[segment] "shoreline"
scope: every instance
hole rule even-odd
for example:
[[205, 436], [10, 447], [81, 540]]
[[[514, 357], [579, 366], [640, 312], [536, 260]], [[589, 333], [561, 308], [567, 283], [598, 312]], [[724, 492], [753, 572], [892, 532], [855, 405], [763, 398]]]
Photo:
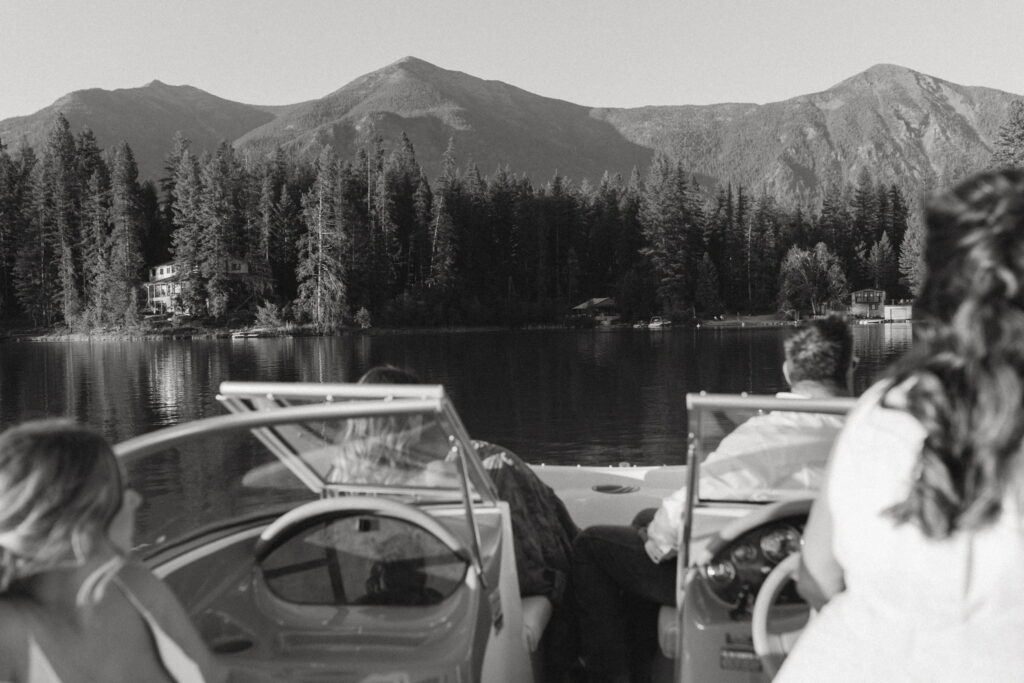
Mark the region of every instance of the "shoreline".
[[[554, 323], [548, 324], [511, 327], [497, 325], [384, 328], [348, 328], [330, 332], [319, 332], [313, 329], [296, 326], [277, 328], [244, 327], [238, 328], [201, 328], [188, 326], [171, 330], [114, 330], [91, 332], [16, 330], [0, 332], [0, 342], [71, 342], [150, 341], [198, 339], [245, 339], [320, 336], [382, 336], [510, 332], [581, 329], [604, 331], [635, 329], [629, 324], [581, 328]], [[804, 322], [784, 319], [771, 315], [757, 315], [726, 320], [705, 320], [695, 324], [682, 324], [653, 331], [658, 332], [676, 329], [758, 329], [795, 326]], [[851, 319], [851, 324], [858, 324], [857, 320]]]

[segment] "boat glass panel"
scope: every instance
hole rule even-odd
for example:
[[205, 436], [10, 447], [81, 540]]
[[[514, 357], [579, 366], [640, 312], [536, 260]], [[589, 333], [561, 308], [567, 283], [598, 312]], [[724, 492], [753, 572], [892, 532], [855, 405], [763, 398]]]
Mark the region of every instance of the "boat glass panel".
[[429, 532], [405, 520], [362, 514], [353, 514], [341, 518], [319, 521], [293, 535], [268, 553], [260, 562], [261, 575], [269, 590], [278, 598], [294, 604], [336, 605], [400, 605], [409, 606], [437, 604], [455, 592], [463, 582], [469, 564]]
[[853, 400], [844, 398], [810, 400], [752, 396], [732, 396], [690, 395], [688, 411], [697, 467], [697, 500], [765, 503], [811, 496], [820, 488], [828, 456]]

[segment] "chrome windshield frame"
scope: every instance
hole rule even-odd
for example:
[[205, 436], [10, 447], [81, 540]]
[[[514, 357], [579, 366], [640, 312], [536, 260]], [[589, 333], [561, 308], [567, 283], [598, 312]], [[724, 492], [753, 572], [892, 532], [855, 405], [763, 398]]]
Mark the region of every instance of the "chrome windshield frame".
[[[261, 435], [267, 428], [287, 424], [376, 416], [384, 412], [392, 415], [434, 413], [442, 416], [453, 430], [452, 439], [464, 443], [459, 449], [459, 463], [462, 503], [471, 532], [473, 563], [478, 575], [483, 580], [483, 570], [480, 533], [473, 510], [474, 498], [469, 486], [469, 472], [478, 471], [482, 476], [483, 487], [475, 498], [484, 506], [496, 505], [497, 497], [492, 483], [478, 459], [468, 453], [471, 443], [464, 427], [443, 392], [437, 394], [387, 402], [385, 411], [379, 398], [327, 403], [314, 403], [275, 408], [271, 410], [252, 410], [247, 408], [237, 412], [185, 422], [134, 437], [114, 445], [113, 450], [117, 458], [127, 465], [146, 457], [204, 436], [249, 430], [266, 445], [270, 445]], [[297, 462], [287, 463], [280, 449], [271, 448], [272, 453], [307, 485], [314, 484], [313, 490], [322, 489], [322, 479], [296, 455], [290, 454]], [[414, 487], [379, 487], [377, 493], [416, 493], [425, 489]]]
[[691, 567], [691, 549], [694, 509], [702, 503], [699, 497], [699, 478], [700, 464], [705, 456], [703, 449], [705, 438], [704, 421], [696, 418], [699, 414], [716, 409], [731, 409], [749, 411], [752, 415], [759, 411], [779, 411], [847, 415], [855, 404], [857, 399], [850, 397], [816, 398], [799, 399], [741, 394], [712, 394], [701, 392], [686, 394], [686, 404], [689, 424], [695, 428], [689, 432], [687, 454], [687, 492], [686, 501], [682, 508], [682, 517], [678, 542], [677, 571], [677, 607], [682, 608]]

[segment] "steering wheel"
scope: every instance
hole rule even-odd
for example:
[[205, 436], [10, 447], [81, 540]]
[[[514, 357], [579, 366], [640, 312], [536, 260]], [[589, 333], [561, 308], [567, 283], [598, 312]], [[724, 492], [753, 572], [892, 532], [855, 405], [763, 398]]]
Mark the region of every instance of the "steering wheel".
[[754, 603], [751, 619], [751, 626], [754, 650], [761, 660], [763, 668], [770, 677], [774, 677], [804, 629], [800, 628], [788, 632], [774, 633], [768, 632], [768, 619], [772, 608], [789, 581], [796, 579], [800, 560], [800, 552], [793, 552], [775, 566], [765, 579], [759, 590]]
[[304, 529], [328, 519], [361, 515], [392, 518], [405, 521], [429, 532], [458, 557], [469, 562], [471, 555], [465, 544], [453, 533], [436, 519], [416, 507], [387, 498], [372, 496], [347, 496], [321, 499], [304, 504], [280, 516], [263, 531], [256, 543], [254, 553], [257, 561], [262, 560], [274, 549]]

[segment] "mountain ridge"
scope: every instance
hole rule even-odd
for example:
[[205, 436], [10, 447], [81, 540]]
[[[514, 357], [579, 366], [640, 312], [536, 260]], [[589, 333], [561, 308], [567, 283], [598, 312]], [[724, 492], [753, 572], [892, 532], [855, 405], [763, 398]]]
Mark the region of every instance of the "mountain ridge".
[[436, 178], [448, 140], [452, 138], [459, 165], [477, 164], [484, 174], [505, 166], [542, 184], [558, 173], [572, 179], [597, 181], [604, 172], [628, 175], [633, 168], [643, 171], [656, 152], [668, 153], [708, 184], [740, 183], [755, 191], [765, 191], [788, 203], [816, 202], [830, 184], [852, 182], [865, 167], [878, 179], [914, 193], [983, 167], [991, 156], [992, 142], [1016, 95], [991, 88], [960, 85], [895, 64], [878, 63], [824, 90], [764, 104], [738, 102], [704, 105], [653, 105], [629, 108], [593, 107], [537, 95], [513, 85], [439, 67], [414, 56], [405, 56], [375, 71], [363, 75], [318, 99], [283, 105], [253, 105], [230, 101], [189, 85], [169, 85], [156, 78], [145, 86], [108, 91], [96, 88], [72, 91], [37, 113], [0, 121], [0, 140], [14, 149], [23, 139], [40, 151], [55, 113], [62, 111], [76, 132], [89, 126], [104, 149], [125, 138], [135, 151], [142, 177], [158, 179], [174, 133], [180, 129], [198, 151], [228, 141], [246, 155], [263, 156], [278, 148], [311, 159], [328, 143], [345, 159], [380, 140], [389, 148], [407, 133], [427, 176]]

